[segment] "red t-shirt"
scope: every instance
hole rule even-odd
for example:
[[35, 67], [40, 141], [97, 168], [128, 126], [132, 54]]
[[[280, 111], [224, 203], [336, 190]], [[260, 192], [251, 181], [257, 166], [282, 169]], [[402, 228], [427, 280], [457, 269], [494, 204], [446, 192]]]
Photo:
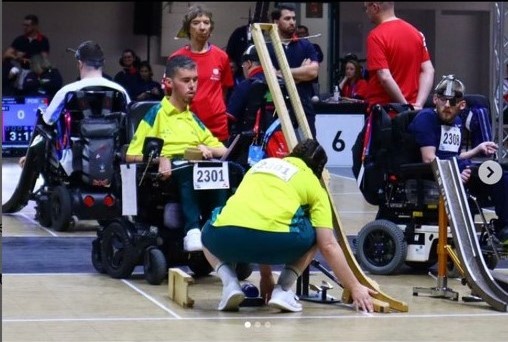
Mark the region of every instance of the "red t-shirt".
[[417, 97], [419, 85], [419, 77], [422, 63], [430, 59], [426, 44], [424, 35], [409, 23], [401, 19], [397, 19], [380, 24], [369, 33], [367, 40], [367, 67], [369, 75], [367, 94], [367, 102], [372, 105], [377, 104], [386, 104], [393, 101], [381, 85], [375, 72], [380, 69], [389, 69], [395, 81], [398, 85], [405, 99], [410, 103], [414, 103]]
[[234, 81], [229, 59], [226, 53], [215, 45], [211, 44], [209, 50], [204, 53], [193, 53], [188, 45], [174, 52], [170, 57], [177, 55], [184, 55], [193, 59], [197, 63], [198, 81], [196, 94], [190, 106], [191, 111], [193, 111], [211, 132], [221, 141], [226, 141], [229, 137], [228, 122], [226, 112], [226, 105], [224, 101], [223, 88], [229, 88], [234, 85]]
[[352, 83], [348, 80], [343, 86], [341, 90], [341, 94], [343, 97], [361, 99], [365, 99], [367, 94], [367, 89], [368, 85], [366, 80], [362, 79], [358, 79], [356, 82]]

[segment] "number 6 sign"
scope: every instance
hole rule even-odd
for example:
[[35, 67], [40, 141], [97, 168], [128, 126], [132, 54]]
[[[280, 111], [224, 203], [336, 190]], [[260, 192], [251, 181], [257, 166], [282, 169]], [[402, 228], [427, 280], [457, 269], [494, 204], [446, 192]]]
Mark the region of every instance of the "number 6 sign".
[[362, 129], [364, 124], [364, 114], [318, 114], [316, 117], [316, 123], [317, 139], [324, 148], [328, 157], [327, 167], [337, 167], [352, 166], [352, 154], [351, 149], [359, 133]]

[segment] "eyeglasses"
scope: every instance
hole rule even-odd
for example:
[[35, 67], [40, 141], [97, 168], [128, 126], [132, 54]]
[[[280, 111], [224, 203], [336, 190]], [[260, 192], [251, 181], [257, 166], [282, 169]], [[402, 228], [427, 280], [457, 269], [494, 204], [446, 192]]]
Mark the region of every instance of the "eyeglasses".
[[447, 103], [445, 102], [449, 102], [450, 106], [456, 106], [458, 102], [462, 101], [462, 98], [453, 97], [449, 97], [442, 95], [438, 95], [437, 98], [442, 102], [445, 104]]

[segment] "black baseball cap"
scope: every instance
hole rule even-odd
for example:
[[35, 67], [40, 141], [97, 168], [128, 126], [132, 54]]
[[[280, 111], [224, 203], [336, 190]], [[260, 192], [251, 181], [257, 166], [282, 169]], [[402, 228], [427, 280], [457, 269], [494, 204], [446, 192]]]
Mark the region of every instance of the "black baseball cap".
[[250, 45], [245, 51], [242, 56], [241, 59], [241, 61], [242, 63], [246, 61], [253, 61], [258, 62], [260, 61], [255, 45]]
[[104, 54], [100, 45], [93, 41], [85, 41], [79, 45], [77, 49], [67, 48], [67, 51], [74, 52], [76, 59], [81, 61], [89, 66], [100, 67], [104, 65]]

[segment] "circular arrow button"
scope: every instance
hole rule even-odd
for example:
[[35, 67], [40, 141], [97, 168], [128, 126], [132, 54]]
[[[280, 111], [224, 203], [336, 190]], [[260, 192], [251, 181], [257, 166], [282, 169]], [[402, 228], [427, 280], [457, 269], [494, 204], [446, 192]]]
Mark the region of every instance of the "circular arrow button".
[[480, 180], [484, 183], [490, 185], [496, 184], [502, 178], [503, 172], [501, 165], [499, 163], [492, 160], [490, 160], [482, 163], [479, 168], [478, 172]]

